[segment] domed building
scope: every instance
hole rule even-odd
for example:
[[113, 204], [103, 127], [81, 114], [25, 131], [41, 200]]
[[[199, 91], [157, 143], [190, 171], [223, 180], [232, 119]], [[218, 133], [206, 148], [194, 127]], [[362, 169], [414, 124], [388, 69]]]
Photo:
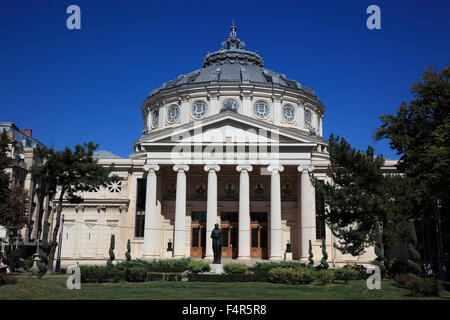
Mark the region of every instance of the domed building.
[[322, 238], [325, 238], [330, 262], [335, 265], [351, 262], [365, 263], [373, 259], [372, 253], [359, 257], [343, 256], [333, 247], [334, 237], [318, 214], [324, 208], [323, 201], [317, 198], [310, 177], [328, 181], [329, 159], [326, 140], [322, 137], [325, 108], [313, 90], [281, 74], [265, 68], [262, 57], [256, 52], [247, 51], [232, 25], [229, 37], [218, 51], [208, 54], [204, 59], [202, 68], [180, 76], [151, 91], [141, 108], [144, 125], [141, 138], [133, 143], [134, 152], [127, 160], [104, 151], [97, 154], [100, 164], [115, 164], [115, 173], [124, 179], [107, 187], [84, 193], [84, 203], [78, 204], [64, 203], [65, 219], [62, 240], [62, 263], [66, 265], [79, 261], [86, 263], [104, 263], [108, 257], [108, 251], [111, 234], [116, 236], [116, 259], [124, 259], [128, 239], [131, 243], [131, 257], [153, 259], [190, 257], [211, 260], [213, 256], [211, 232], [218, 223], [223, 239], [222, 258], [252, 261], [262, 259], [307, 261], [311, 241], [316, 262], [320, 262]]

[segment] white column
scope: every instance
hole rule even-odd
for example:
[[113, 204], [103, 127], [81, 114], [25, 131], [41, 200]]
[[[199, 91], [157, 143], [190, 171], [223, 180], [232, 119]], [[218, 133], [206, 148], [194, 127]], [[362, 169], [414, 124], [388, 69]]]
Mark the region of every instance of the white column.
[[213, 259], [212, 239], [211, 239], [210, 235], [214, 227], [215, 223], [217, 223], [217, 176], [216, 172], [220, 171], [220, 165], [205, 165], [204, 170], [208, 172], [207, 203], [206, 233], [206, 248], [205, 259]]
[[249, 173], [253, 169], [251, 165], [238, 165], [236, 169], [240, 174], [239, 199], [239, 207], [238, 248], [238, 259], [250, 259], [250, 233], [251, 235], [250, 226], [250, 210], [249, 187]]
[[312, 184], [309, 173], [315, 169], [311, 166], [299, 166], [297, 171], [301, 172], [301, 197], [300, 201], [301, 211], [300, 229], [301, 247], [301, 261], [306, 261], [309, 256], [309, 241], [310, 239], [313, 243], [315, 239], [315, 190]]
[[142, 254], [144, 258], [155, 258], [159, 257], [160, 247], [160, 233], [159, 216], [157, 213], [156, 203], [157, 187], [157, 178], [156, 173], [159, 169], [159, 165], [149, 164], [144, 165], [144, 170], [148, 171], [146, 185], [146, 197], [145, 214], [144, 237], [144, 242]]
[[284, 170], [284, 166], [274, 166], [270, 165], [267, 169], [271, 174], [271, 200], [270, 223], [270, 247], [269, 260], [281, 260], [283, 256], [282, 232], [281, 227], [281, 196], [280, 173]]
[[186, 220], [186, 174], [185, 172], [189, 170], [189, 165], [174, 165], [173, 170], [177, 172], [176, 200], [175, 219], [174, 246], [174, 258], [181, 258], [185, 256], [185, 238], [186, 232], [185, 228]]
[[273, 123], [276, 125], [280, 125], [281, 121], [281, 117], [282, 109], [281, 111], [282, 100], [278, 97], [274, 97], [273, 100]]

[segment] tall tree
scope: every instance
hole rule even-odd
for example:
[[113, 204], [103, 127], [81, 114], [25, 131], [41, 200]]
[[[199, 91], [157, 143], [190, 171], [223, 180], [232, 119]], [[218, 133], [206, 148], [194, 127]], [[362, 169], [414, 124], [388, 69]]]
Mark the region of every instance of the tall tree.
[[[435, 218], [436, 226], [440, 231], [440, 220], [442, 219], [442, 242], [440, 232], [437, 232], [437, 256], [441, 256], [442, 244], [444, 244], [443, 250], [450, 254], [449, 247], [444, 245], [450, 241], [450, 109], [450, 85], [449, 81], [450, 69], [450, 64], [439, 73], [431, 68], [426, 69], [419, 82], [415, 82], [410, 90], [413, 96], [408, 105], [404, 100], [394, 114], [386, 114], [380, 117], [383, 125], [376, 131], [375, 140], [389, 139], [390, 147], [400, 155], [399, 170], [413, 181], [417, 199], [421, 204], [419, 208], [423, 220], [432, 222]], [[441, 266], [440, 270], [441, 278], [445, 277], [442, 264], [447, 263], [447, 268], [450, 269], [449, 262], [442, 262], [442, 258], [437, 260]], [[443, 206], [439, 217], [437, 209], [439, 205]]]
[[403, 101], [395, 114], [386, 114], [380, 117], [383, 125], [375, 132], [375, 140], [389, 139], [390, 147], [400, 155], [399, 170], [414, 180], [415, 184], [423, 203], [423, 214], [433, 214], [433, 210], [436, 200], [444, 201], [444, 206], [449, 206], [450, 196], [450, 87], [449, 79], [450, 69], [448, 65], [439, 73], [428, 67], [421, 77], [422, 82], [415, 82], [410, 90], [414, 97], [409, 104]]
[[6, 201], [9, 196], [10, 192], [10, 179], [9, 175], [4, 170], [10, 165], [12, 160], [7, 154], [9, 150], [9, 141], [8, 136], [6, 131], [4, 130], [1, 135], [0, 140], [0, 211], [2, 206]]
[[76, 145], [74, 150], [68, 147], [61, 151], [57, 151], [45, 147], [38, 150], [39, 157], [43, 160], [40, 164], [32, 168], [32, 174], [40, 183], [38, 193], [43, 193], [49, 196], [50, 199], [57, 197], [56, 219], [50, 243], [48, 257], [48, 271], [53, 273], [53, 263], [57, 245], [57, 238], [60, 226], [60, 219], [64, 200], [74, 203], [78, 203], [82, 201], [80, 192], [87, 191], [91, 188], [107, 184], [118, 177], [110, 176], [113, 166], [105, 167], [98, 164], [96, 159], [92, 158], [94, 152], [99, 146], [90, 142], [82, 145]]
[[[351, 147], [345, 139], [331, 135], [329, 141], [329, 151], [330, 155], [332, 184], [314, 180], [318, 193], [324, 197], [326, 205], [326, 210], [322, 211], [326, 222], [335, 236], [339, 239], [338, 249], [342, 252], [351, 254], [355, 256], [364, 253], [366, 248], [375, 243], [376, 230], [375, 226], [377, 222], [383, 226], [383, 230], [392, 230], [395, 226], [390, 224], [392, 217], [406, 219], [412, 212], [412, 196], [409, 192], [409, 183], [405, 177], [385, 174], [381, 171], [385, 161], [382, 156], [375, 156], [373, 148], [369, 147], [365, 152], [359, 151]], [[399, 211], [403, 215], [393, 215]], [[394, 219], [393, 223], [398, 223], [398, 219]]]

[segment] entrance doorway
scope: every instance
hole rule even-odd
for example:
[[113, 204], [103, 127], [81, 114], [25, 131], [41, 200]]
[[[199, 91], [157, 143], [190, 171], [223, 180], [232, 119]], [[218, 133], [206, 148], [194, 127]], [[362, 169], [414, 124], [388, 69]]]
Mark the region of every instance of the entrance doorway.
[[268, 232], [267, 231], [267, 212], [253, 212], [250, 214], [251, 218], [251, 247], [250, 254], [251, 258], [257, 258], [266, 259], [268, 258], [267, 237]]
[[203, 258], [205, 256], [206, 250], [206, 212], [192, 212], [191, 215], [191, 254], [190, 252], [191, 257]]
[[222, 258], [231, 258], [235, 259], [238, 255], [238, 212], [222, 212], [221, 215], [221, 226], [220, 226], [222, 234]]

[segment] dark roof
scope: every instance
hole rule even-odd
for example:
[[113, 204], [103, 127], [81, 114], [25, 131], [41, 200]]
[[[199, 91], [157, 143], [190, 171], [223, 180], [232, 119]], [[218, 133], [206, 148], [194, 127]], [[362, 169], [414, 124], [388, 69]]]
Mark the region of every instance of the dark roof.
[[236, 31], [234, 24], [231, 28], [230, 36], [226, 41], [222, 43], [223, 48], [221, 50], [208, 54], [203, 61], [203, 68], [194, 71], [187, 74], [182, 74], [175, 79], [164, 83], [162, 87], [152, 90], [149, 97], [151, 97], [163, 91], [175, 88], [182, 87], [201, 86], [213, 84], [252, 84], [264, 86], [278, 87], [298, 91], [306, 94], [315, 97], [315, 92], [311, 89], [303, 86], [298, 82], [288, 78], [284, 75], [264, 68], [263, 60], [257, 52], [243, 51], [244, 43], [237, 38]]

